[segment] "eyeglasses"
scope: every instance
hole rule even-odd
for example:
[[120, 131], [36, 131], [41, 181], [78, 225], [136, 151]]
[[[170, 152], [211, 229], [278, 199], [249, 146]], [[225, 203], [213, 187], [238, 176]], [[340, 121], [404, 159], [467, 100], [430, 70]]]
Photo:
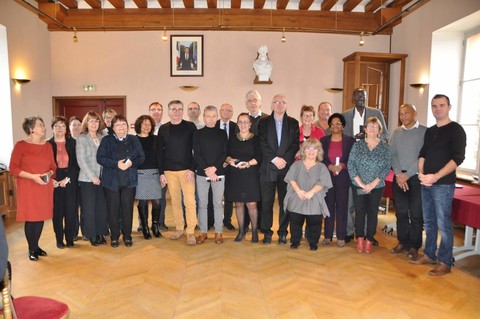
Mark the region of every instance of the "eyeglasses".
[[223, 109], [219, 110], [222, 112], [233, 112], [233, 110]]
[[330, 126], [342, 126], [344, 125], [340, 122], [335, 122], [337, 123], [331, 123]]
[[123, 122], [118, 122], [114, 124], [114, 127], [127, 126], [127, 123]]
[[284, 105], [288, 103], [285, 101], [273, 101], [272, 104], [278, 105], [282, 105], [283, 104]]
[[377, 125], [367, 125], [367, 128], [370, 129], [377, 129], [380, 127]]
[[91, 123], [99, 123], [99, 120], [95, 119], [89, 119], [88, 122]]
[[159, 108], [152, 108], [151, 107], [150, 112], [163, 112], [163, 109]]
[[248, 99], [247, 102], [250, 103], [256, 103], [259, 101], [256, 99]]
[[191, 107], [193, 108], [188, 108], [189, 111], [193, 111], [193, 110], [197, 111], [200, 109], [196, 107]]
[[173, 108], [168, 110], [174, 113], [181, 112], [183, 112], [183, 108], [177, 108], [179, 109]]
[[66, 125], [56, 124], [55, 123], [54, 128], [58, 128], [56, 129], [61, 128], [65, 129], [66, 127]]
[[310, 146], [305, 149], [307, 150], [311, 150], [309, 151], [316, 150], [317, 150], [317, 148], [313, 146]]
[[237, 123], [240, 125], [246, 124], [250, 124], [250, 121], [246, 120], [244, 121], [238, 121]]
[[312, 118], [315, 116], [312, 114], [304, 114], [301, 116], [308, 118]]

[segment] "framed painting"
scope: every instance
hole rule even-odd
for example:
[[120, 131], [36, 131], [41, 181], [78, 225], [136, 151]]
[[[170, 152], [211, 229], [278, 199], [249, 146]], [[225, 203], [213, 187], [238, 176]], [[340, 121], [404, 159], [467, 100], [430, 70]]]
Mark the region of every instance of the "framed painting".
[[171, 63], [170, 74], [172, 77], [179, 76], [203, 76], [203, 66], [204, 48], [203, 35], [170, 35], [170, 42], [171, 47], [170, 58], [170, 65]]

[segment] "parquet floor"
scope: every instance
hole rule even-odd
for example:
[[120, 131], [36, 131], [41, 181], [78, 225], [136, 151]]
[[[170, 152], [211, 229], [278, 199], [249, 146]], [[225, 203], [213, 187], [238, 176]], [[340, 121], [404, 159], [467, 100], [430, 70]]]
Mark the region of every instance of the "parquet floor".
[[[194, 247], [187, 246], [185, 236], [176, 242], [167, 238], [144, 240], [140, 233], [134, 232], [134, 247], [128, 248], [122, 245], [115, 250], [109, 246], [93, 247], [86, 241], [77, 241], [74, 248], [60, 250], [56, 248], [51, 222], [46, 222], [40, 246], [50, 254], [36, 263], [27, 259], [27, 247], [22, 224], [14, 222], [13, 216], [5, 218], [13, 272], [13, 296], [38, 295], [59, 299], [67, 303], [71, 311], [70, 318], [259, 318], [452, 318], [480, 318], [480, 257], [474, 256], [457, 263], [451, 274], [437, 279], [426, 274], [430, 267], [410, 265], [404, 255], [391, 255], [387, 250], [396, 244], [396, 239], [379, 231], [376, 236], [380, 243], [372, 255], [358, 254], [352, 242], [343, 248], [336, 247], [335, 242], [328, 246], [320, 246], [318, 251], [312, 253], [304, 243], [298, 250], [291, 250], [288, 245], [280, 245], [275, 242], [268, 246], [244, 241], [240, 243], [233, 242], [236, 232], [224, 231], [225, 243], [221, 245], [213, 243], [211, 231], [205, 244]], [[394, 219], [394, 214], [379, 215], [379, 228]], [[463, 239], [461, 230], [456, 230], [456, 243]], [[167, 224], [172, 225], [171, 215], [167, 210]]]

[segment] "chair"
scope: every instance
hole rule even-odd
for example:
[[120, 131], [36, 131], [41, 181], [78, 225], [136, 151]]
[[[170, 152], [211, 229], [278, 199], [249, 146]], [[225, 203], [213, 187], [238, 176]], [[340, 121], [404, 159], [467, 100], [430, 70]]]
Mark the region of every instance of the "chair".
[[12, 299], [10, 292], [10, 284], [9, 275], [7, 270], [3, 279], [2, 300], [3, 309], [0, 309], [0, 318], [7, 319], [65, 319], [69, 318], [69, 310], [68, 305], [59, 301], [53, 299], [34, 296], [28, 296]]

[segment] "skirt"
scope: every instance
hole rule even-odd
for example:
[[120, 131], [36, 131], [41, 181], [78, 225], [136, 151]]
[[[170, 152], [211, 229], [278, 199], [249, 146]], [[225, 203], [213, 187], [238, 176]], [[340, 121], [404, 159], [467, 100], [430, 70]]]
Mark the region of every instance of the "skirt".
[[144, 169], [142, 170], [138, 170], [138, 185], [136, 189], [136, 193], [135, 198], [139, 200], [151, 200], [158, 199], [162, 198], [162, 192], [159, 173], [158, 169]]

